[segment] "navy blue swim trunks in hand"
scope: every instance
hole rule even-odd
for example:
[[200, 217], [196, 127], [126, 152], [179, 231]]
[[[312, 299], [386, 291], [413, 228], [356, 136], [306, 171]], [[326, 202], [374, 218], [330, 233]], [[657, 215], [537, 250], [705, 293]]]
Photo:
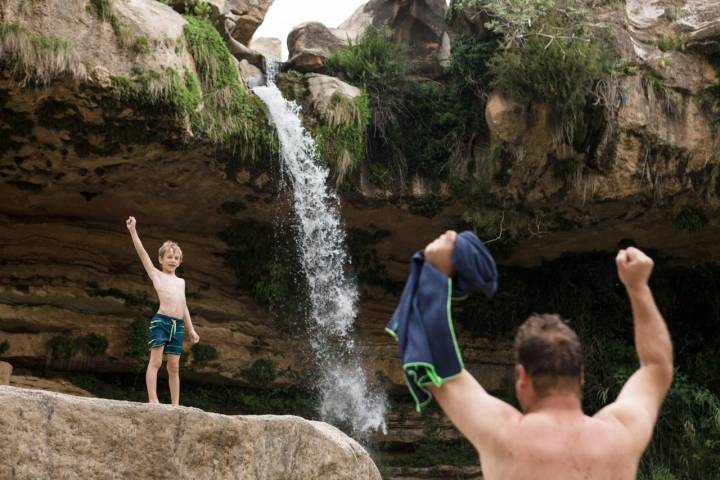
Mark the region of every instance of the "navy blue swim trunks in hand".
[[149, 349], [159, 348], [164, 346], [164, 354], [181, 355], [184, 336], [184, 323], [182, 319], [178, 319], [162, 314], [156, 313], [151, 320], [149, 330], [150, 334]]

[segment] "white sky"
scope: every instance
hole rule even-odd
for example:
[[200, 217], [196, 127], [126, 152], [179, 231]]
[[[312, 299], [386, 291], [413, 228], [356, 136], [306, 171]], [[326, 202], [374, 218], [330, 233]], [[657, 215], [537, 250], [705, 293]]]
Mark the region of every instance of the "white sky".
[[275, 0], [267, 13], [264, 21], [255, 33], [254, 37], [275, 37], [281, 39], [283, 47], [283, 59], [287, 58], [288, 53], [286, 40], [289, 33], [293, 28], [301, 23], [309, 21], [318, 21], [329, 27], [334, 28], [350, 17], [355, 10], [368, 0]]
[[267, 13], [264, 21], [255, 33], [254, 37], [273, 37], [281, 39], [283, 50], [283, 59], [287, 59], [287, 36], [292, 29], [301, 23], [309, 21], [318, 21], [331, 28], [337, 27], [353, 13], [358, 7], [367, 2], [367, 0], [275, 0]]

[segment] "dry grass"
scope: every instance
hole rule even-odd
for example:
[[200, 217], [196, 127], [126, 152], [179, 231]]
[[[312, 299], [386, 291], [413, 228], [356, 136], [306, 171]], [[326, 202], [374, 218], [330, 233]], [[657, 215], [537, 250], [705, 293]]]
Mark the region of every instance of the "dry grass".
[[27, 30], [23, 25], [13, 22], [0, 22], [0, 60], [23, 85], [29, 84], [46, 85], [59, 78], [66, 76], [79, 80], [87, 79], [87, 72], [78, 55], [71, 47], [70, 43], [57, 37], [40, 35]]

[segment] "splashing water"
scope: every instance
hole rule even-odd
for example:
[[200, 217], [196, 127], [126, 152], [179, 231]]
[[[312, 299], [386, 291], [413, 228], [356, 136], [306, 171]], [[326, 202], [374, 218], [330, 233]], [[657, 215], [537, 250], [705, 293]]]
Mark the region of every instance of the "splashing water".
[[274, 82], [277, 65], [267, 64], [267, 86], [253, 87], [253, 92], [265, 103], [280, 140], [282, 172], [292, 187], [293, 202], [297, 220], [298, 243], [303, 270], [307, 279], [310, 307], [308, 332], [321, 376], [319, 383], [321, 417], [329, 422], [347, 424], [356, 432], [365, 433], [374, 430], [385, 431], [386, 398], [383, 392], [368, 385], [365, 374], [359, 362], [358, 353], [350, 334], [356, 316], [358, 295], [356, 287], [345, 275], [344, 268], [349, 263], [345, 247], [345, 233], [340, 220], [338, 196], [327, 186], [329, 171], [321, 162], [313, 139], [302, 126], [299, 105], [285, 100]]

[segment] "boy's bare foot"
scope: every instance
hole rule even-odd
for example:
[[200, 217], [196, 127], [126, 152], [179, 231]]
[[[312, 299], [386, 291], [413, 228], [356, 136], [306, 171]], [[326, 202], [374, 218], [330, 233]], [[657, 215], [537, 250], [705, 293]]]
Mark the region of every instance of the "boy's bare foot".
[[148, 400], [147, 404], [158, 404], [161, 403], [157, 400]]

